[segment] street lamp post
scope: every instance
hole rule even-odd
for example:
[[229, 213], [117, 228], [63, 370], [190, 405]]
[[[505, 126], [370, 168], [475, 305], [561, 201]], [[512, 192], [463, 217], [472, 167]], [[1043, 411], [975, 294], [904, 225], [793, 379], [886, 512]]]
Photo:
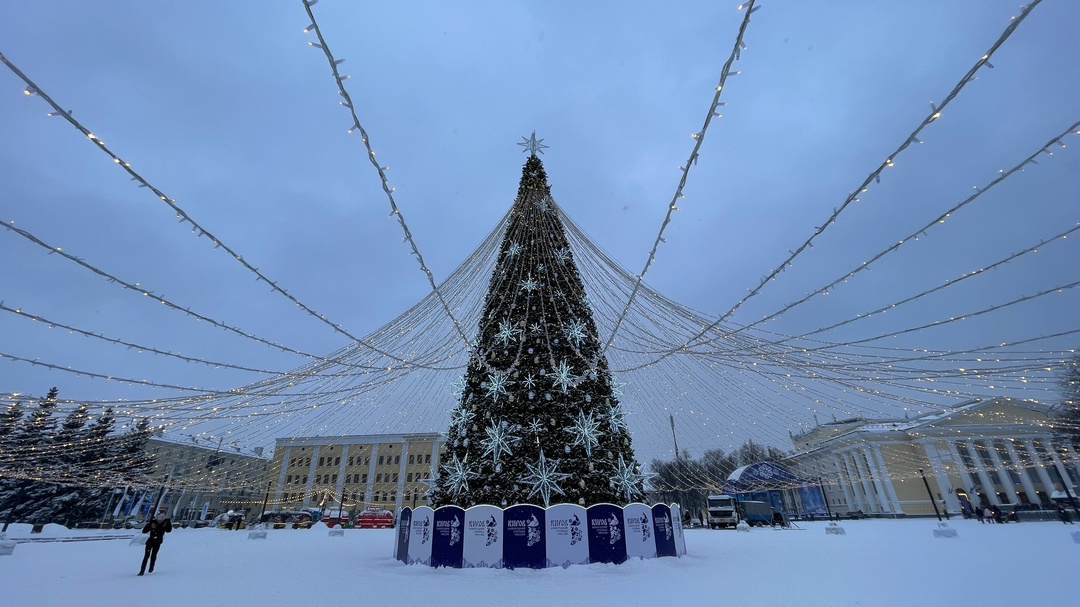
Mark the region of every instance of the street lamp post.
[[920, 468], [919, 472], [921, 476], [929, 498], [934, 510], [936, 516], [939, 521], [942, 521], [942, 517], [938, 508], [933, 494], [928, 483], [928, 481], [924, 473], [924, 470]]

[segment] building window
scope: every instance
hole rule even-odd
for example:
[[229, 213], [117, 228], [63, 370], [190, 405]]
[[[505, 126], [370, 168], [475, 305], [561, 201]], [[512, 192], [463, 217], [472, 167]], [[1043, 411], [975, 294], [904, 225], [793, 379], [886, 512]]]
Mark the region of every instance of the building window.
[[316, 464], [320, 467], [322, 467], [324, 464], [324, 457], [319, 457], [318, 464]]
[[288, 475], [285, 482], [287, 483], [285, 484], [291, 484], [292, 482], [292, 475]]
[[393, 476], [393, 482], [397, 483], [399, 480], [399, 475], [398, 473], [394, 473]]
[[431, 454], [425, 454], [425, 464], [430, 464], [431, 462]]
[[362, 475], [362, 483], [365, 484], [368, 482], [368, 473], [367, 475], [366, 473]]
[[378, 458], [378, 465], [383, 465], [384, 463], [384, 456], [380, 455]]
[[341, 457], [336, 455], [334, 465], [336, 466], [340, 466], [341, 461]]
[[351, 456], [348, 461], [348, 464], [346, 465], [350, 466], [350, 467], [354, 465], [354, 460], [355, 458]]
[[336, 485], [338, 480], [338, 476], [337, 474], [333, 474], [331, 483], [335, 485]]
[[408, 464], [410, 464], [410, 465], [414, 464], [414, 455], [412, 454], [410, 454], [408, 460]]
[[364, 464], [362, 465], [366, 466], [370, 465], [370, 457], [365, 457], [364, 460]]
[[411, 472], [408, 472], [406, 476], [406, 482], [412, 482], [412, 476], [413, 476]]
[[400, 455], [395, 455], [394, 458], [394, 463], [395, 465], [399, 465], [400, 463]]
[[376, 481], [377, 483], [381, 483], [382, 481], [382, 474], [380, 473], [376, 475]]

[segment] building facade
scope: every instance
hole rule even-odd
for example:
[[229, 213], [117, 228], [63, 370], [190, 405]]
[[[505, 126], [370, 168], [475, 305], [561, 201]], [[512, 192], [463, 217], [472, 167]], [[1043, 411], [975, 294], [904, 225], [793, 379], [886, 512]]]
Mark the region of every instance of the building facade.
[[422, 481], [435, 477], [444, 440], [441, 434], [400, 434], [278, 438], [271, 462], [271, 505], [267, 510], [291, 510], [319, 508], [332, 510], [337, 507], [354, 514], [368, 507], [397, 511], [405, 505], [412, 507], [429, 504], [424, 495], [429, 486]]
[[847, 419], [819, 425], [805, 433], [792, 436], [796, 451], [786, 462], [800, 477], [819, 479], [833, 513], [860, 512], [873, 516], [935, 515], [935, 508], [954, 514], [976, 507], [1041, 505], [1049, 506], [1068, 491], [1074, 496], [1080, 481], [1075, 447], [1053, 434], [1051, 407], [1033, 401], [1004, 398], [971, 401], [958, 406], [908, 419], [885, 420]]
[[251, 453], [244, 453], [235, 446], [223, 444], [223, 441], [185, 442], [155, 437], [149, 439], [144, 449], [155, 458], [149, 475], [156, 483], [146, 490], [141, 510], [145, 510], [158, 503], [170, 509], [171, 515], [178, 520], [204, 520], [230, 510], [239, 511], [256, 510], [266, 496], [270, 460], [262, 456], [260, 448]]

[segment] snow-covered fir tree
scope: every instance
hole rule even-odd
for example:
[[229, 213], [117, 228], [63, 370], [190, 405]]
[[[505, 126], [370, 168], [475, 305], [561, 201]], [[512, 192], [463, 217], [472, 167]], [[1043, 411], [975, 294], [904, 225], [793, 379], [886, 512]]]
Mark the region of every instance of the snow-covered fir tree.
[[590, 304], [537, 151], [543, 147], [534, 136], [525, 145], [530, 154], [523, 169], [518, 192], [488, 288], [467, 371], [456, 387], [460, 394], [447, 431], [447, 447], [431, 492], [434, 505], [454, 504], [464, 507], [480, 504], [509, 505], [525, 503], [545, 505], [563, 502], [587, 505], [602, 503], [622, 504], [643, 499], [641, 469], [635, 458], [616, 386], [602, 352]]

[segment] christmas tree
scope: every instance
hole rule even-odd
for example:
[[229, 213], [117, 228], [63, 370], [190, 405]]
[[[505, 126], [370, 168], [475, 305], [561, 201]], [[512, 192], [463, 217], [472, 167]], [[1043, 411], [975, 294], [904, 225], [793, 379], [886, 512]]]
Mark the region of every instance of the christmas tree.
[[634, 456], [617, 389], [602, 352], [589, 302], [538, 154], [545, 146], [534, 135], [522, 144], [530, 154], [524, 166], [517, 195], [489, 285], [466, 373], [456, 386], [460, 393], [447, 433], [447, 447], [430, 495], [435, 506], [454, 504], [459, 506], [570, 503], [588, 506], [597, 503], [623, 504], [643, 499], [643, 476]]

